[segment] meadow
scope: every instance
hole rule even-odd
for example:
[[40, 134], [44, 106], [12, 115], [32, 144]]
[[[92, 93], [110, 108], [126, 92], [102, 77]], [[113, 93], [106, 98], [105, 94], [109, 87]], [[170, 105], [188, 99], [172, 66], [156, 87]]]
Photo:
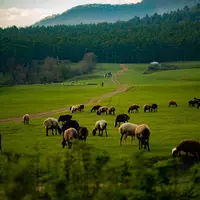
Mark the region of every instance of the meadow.
[[[171, 155], [172, 148], [179, 144], [182, 139], [195, 139], [200, 141], [200, 126], [199, 122], [200, 114], [199, 109], [188, 107], [188, 101], [196, 97], [198, 98], [200, 93], [200, 69], [194, 66], [200, 66], [199, 62], [188, 62], [186, 63], [172, 63], [182, 67], [180, 70], [156, 72], [151, 74], [141, 74], [149, 64], [129, 64], [125, 65], [130, 69], [117, 77], [121, 84], [115, 85], [110, 78], [104, 79], [103, 74], [109, 71], [115, 73], [120, 70], [119, 64], [100, 64], [92, 74], [74, 79], [82, 83], [91, 82], [99, 83], [95, 86], [67, 86], [59, 84], [51, 85], [34, 85], [16, 86], [8, 88], [0, 88], [0, 101], [1, 105], [0, 114], [0, 118], [7, 118], [21, 116], [26, 113], [32, 114], [66, 107], [66, 111], [48, 116], [57, 118], [62, 114], [69, 113], [68, 108], [71, 104], [86, 103], [92, 98], [101, 96], [125, 85], [132, 87], [125, 92], [103, 99], [98, 103], [108, 106], [115, 106], [116, 110], [116, 114], [123, 113], [127, 113], [128, 107], [132, 104], [137, 103], [140, 107], [140, 113], [130, 113], [130, 122], [138, 124], [144, 123], [148, 124], [151, 130], [150, 143], [151, 152], [147, 152], [138, 149], [138, 141], [134, 140], [134, 145], [130, 145], [130, 138], [128, 138], [128, 145], [119, 145], [120, 134], [118, 133], [118, 129], [114, 127], [115, 116], [108, 115], [98, 116], [94, 113], [90, 112], [91, 107], [96, 103], [87, 104], [83, 113], [72, 113], [74, 119], [78, 121], [80, 125], [86, 126], [89, 130], [89, 135], [86, 144], [96, 149], [98, 153], [106, 151], [109, 155], [111, 159], [107, 166], [118, 166], [126, 162], [137, 162], [134, 156], [142, 152], [142, 159], [150, 160], [154, 159], [154, 163], [150, 165], [152, 169], [159, 165], [164, 167], [169, 162], [174, 160]], [[21, 120], [0, 123], [0, 131], [2, 135], [2, 145], [3, 151], [29, 155], [35, 154], [35, 145], [39, 149], [41, 166], [45, 165], [46, 158], [63, 156], [73, 150], [63, 149], [61, 145], [62, 137], [59, 135], [53, 136], [50, 134], [46, 137], [43, 122], [46, 117], [30, 119], [30, 125], [23, 125]], [[95, 122], [100, 119], [105, 119], [108, 123], [108, 138], [104, 137], [92, 136], [92, 132]], [[158, 112], [154, 113], [143, 113], [143, 104], [158, 103]], [[179, 107], [168, 107], [168, 100], [176, 100]], [[105, 84], [104, 88], [99, 86], [103, 80]]]

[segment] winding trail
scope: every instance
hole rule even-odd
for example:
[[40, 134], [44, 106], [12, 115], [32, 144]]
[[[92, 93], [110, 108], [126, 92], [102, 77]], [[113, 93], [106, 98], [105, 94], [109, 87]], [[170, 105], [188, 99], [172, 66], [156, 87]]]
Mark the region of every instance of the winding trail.
[[115, 84], [121, 84], [117, 78], [118, 77], [123, 73], [128, 70], [128, 67], [124, 64], [120, 64], [120, 67], [123, 69], [119, 71], [112, 76], [112, 82]]
[[[93, 98], [84, 104], [85, 105], [87, 105], [99, 103], [103, 100], [107, 98], [109, 98], [118, 94], [125, 92], [134, 86], [123, 85], [122, 86], [114, 91], [107, 93], [99, 97], [95, 98]], [[30, 114], [30, 117], [33, 118], [38, 118], [51, 115], [51, 114], [55, 114], [65, 112], [67, 111], [67, 107], [63, 108], [48, 111], [34, 114]], [[120, 67], [123, 69], [119, 71], [112, 76], [112, 82], [117, 85], [121, 84], [117, 78], [124, 72], [128, 70], [128, 67], [124, 64], [120, 64]], [[18, 121], [22, 120], [22, 116], [18, 116], [20, 117], [2, 118], [0, 119], [0, 123], [14, 121]]]

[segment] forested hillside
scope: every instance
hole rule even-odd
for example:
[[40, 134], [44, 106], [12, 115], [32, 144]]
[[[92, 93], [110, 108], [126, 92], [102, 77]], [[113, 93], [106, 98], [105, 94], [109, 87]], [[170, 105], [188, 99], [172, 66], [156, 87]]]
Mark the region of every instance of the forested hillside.
[[[4, 29], [0, 29], [0, 36], [1, 40], [0, 47], [0, 55], [1, 59], [0, 68], [0, 81], [8, 83], [27, 83], [61, 81], [78, 74], [85, 73], [94, 68], [97, 55], [97, 62], [124, 63], [133, 63], [150, 62], [154, 60], [161, 62], [185, 60], [200, 60], [200, 3], [197, 6], [192, 8], [186, 7], [184, 9], [161, 15], [155, 14], [150, 17], [148, 15], [141, 19], [136, 17], [127, 22], [119, 22], [111, 24], [107, 23], [88, 25], [64, 26], [65, 25], [50, 27], [32, 27], [22, 28], [12, 27]], [[48, 78], [49, 74], [54, 74], [55, 70], [58, 74], [56, 80]], [[77, 69], [73, 68], [70, 62], [80, 62]], [[82, 57], [87, 53], [84, 58]]]
[[34, 24], [36, 26], [40, 26], [45, 25], [43, 26], [60, 25], [72, 25], [79, 24], [83, 23], [84, 24], [104, 22], [109, 22], [126, 21], [136, 16], [139, 17], [144, 17], [146, 14], [151, 15], [155, 13], [160, 14], [182, 8], [185, 6], [190, 6], [195, 5], [200, 2], [200, 0], [144, 0], [139, 3], [135, 4], [112, 5], [110, 4], [92, 4], [77, 6], [71, 9], [70, 9], [63, 13], [56, 15], [50, 16]]

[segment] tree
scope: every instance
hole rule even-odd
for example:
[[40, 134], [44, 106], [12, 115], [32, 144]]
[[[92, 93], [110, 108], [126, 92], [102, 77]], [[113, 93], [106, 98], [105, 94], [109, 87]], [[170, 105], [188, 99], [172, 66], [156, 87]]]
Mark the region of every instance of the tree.
[[[95, 67], [97, 62], [96, 58], [97, 60], [97, 56], [92, 52], [87, 52], [89, 53], [85, 53], [82, 61], [84, 63], [84, 67], [86, 71], [92, 71]], [[86, 69], [87, 68], [89, 69]]]

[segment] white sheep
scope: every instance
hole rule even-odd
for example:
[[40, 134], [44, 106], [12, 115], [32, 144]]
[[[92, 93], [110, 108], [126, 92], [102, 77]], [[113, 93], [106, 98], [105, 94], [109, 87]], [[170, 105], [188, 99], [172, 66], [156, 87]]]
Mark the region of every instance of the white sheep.
[[101, 107], [97, 110], [97, 115], [101, 115], [102, 113], [106, 113], [107, 116], [108, 107], [107, 106], [103, 106]]
[[29, 114], [25, 114], [23, 117], [23, 123], [25, 124], [29, 124], [30, 116]]
[[111, 116], [111, 114], [115, 115], [115, 110], [116, 110], [114, 106], [112, 106], [108, 108], [108, 112]]
[[44, 121], [44, 125], [46, 130], [46, 134], [48, 137], [48, 130], [51, 129], [52, 131], [52, 135], [54, 135], [53, 131], [55, 128], [55, 132], [57, 136], [57, 129], [60, 135], [62, 132], [61, 127], [60, 129], [59, 124], [57, 120], [58, 119], [52, 118], [48, 118]]
[[144, 145], [144, 149], [146, 149], [146, 145], [148, 147], [148, 151], [150, 151], [149, 144], [150, 129], [148, 125], [146, 124], [142, 124], [137, 126], [135, 131], [135, 135], [139, 141], [139, 149], [142, 148], [143, 144]]
[[73, 139], [77, 139], [78, 137], [78, 133], [76, 129], [74, 128], [67, 128], [69, 129], [65, 130], [63, 137], [62, 145], [63, 147], [64, 148], [66, 144], [67, 141], [68, 145], [68, 148], [71, 148], [72, 146], [72, 141]]
[[79, 110], [79, 105], [74, 105], [76, 106], [72, 106], [71, 105], [70, 110], [72, 113], [78, 110]]
[[135, 139], [135, 132], [137, 125], [138, 124], [135, 124], [127, 122], [127, 123], [122, 124], [119, 128], [118, 131], [119, 129], [119, 133], [121, 133], [120, 141], [120, 145], [121, 145], [123, 137], [125, 134], [124, 141], [124, 142], [126, 146], [127, 142], [126, 140], [128, 136], [131, 136], [132, 140], [131, 138], [131, 144], [133, 143], [133, 139]]
[[[107, 138], [107, 122], [104, 120], [98, 120], [97, 122], [96, 120], [95, 127], [95, 128], [92, 132], [93, 136], [97, 135], [96, 134], [96, 131], [99, 130], [99, 136], [103, 136], [103, 132], [105, 129], [106, 136]], [[101, 135], [100, 133], [101, 130]]]

